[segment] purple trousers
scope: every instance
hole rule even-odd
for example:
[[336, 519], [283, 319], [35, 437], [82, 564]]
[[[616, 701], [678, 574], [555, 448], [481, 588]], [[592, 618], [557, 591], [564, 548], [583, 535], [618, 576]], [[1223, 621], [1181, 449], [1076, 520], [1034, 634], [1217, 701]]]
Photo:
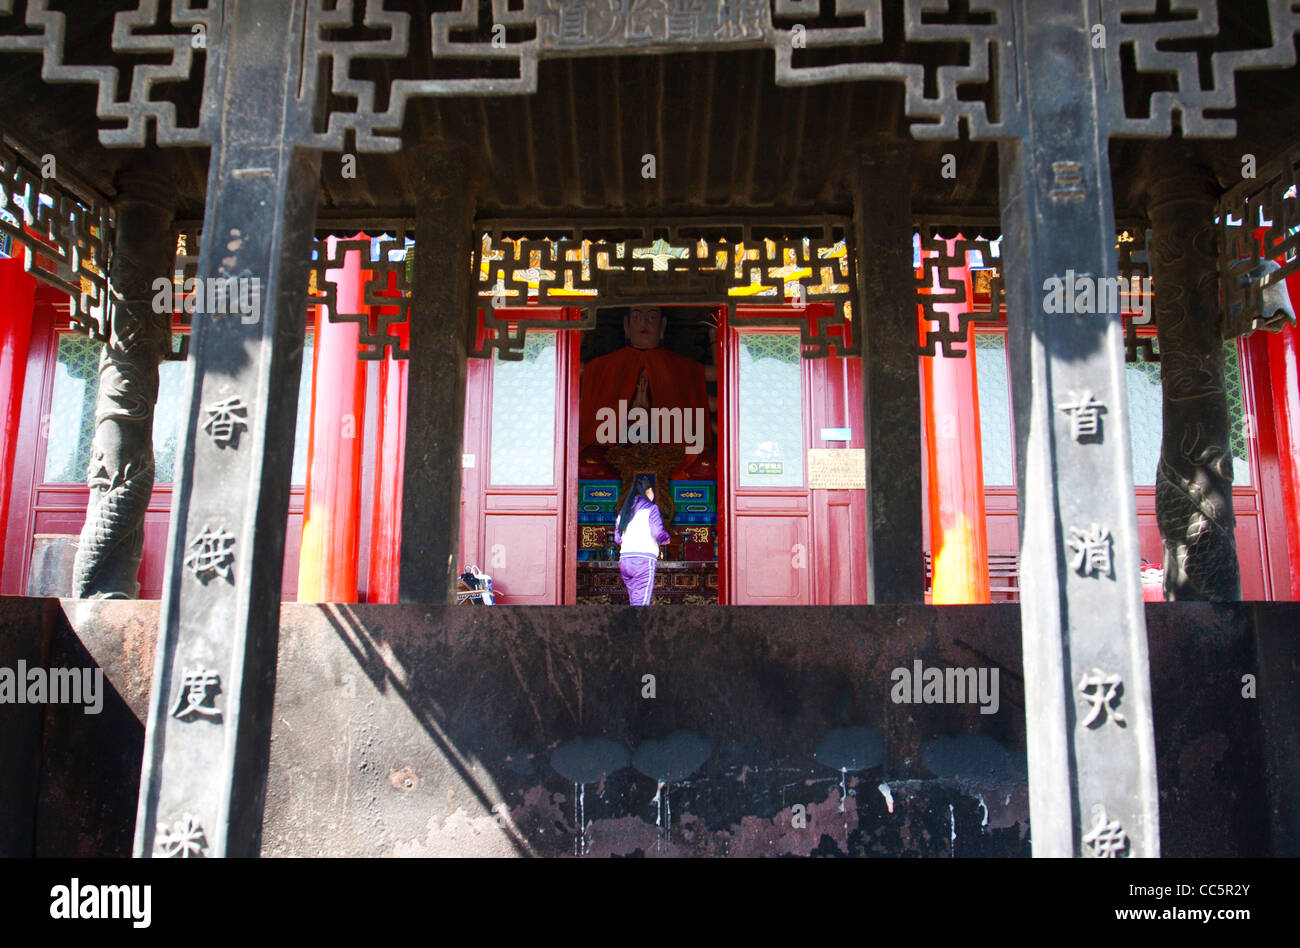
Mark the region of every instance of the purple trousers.
[[646, 606], [650, 604], [653, 593], [654, 582], [657, 559], [647, 554], [633, 554], [629, 553], [620, 555], [619, 566], [621, 576], [628, 591], [631, 606]]

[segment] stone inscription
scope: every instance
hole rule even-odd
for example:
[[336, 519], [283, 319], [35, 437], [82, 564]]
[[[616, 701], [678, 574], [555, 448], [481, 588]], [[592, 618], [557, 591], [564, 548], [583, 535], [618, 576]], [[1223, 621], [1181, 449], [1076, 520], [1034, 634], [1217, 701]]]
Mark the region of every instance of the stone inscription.
[[1103, 804], [1095, 804], [1093, 811], [1094, 822], [1090, 831], [1082, 839], [1085, 855], [1095, 858], [1112, 858], [1123, 857], [1128, 854], [1129, 842], [1127, 834], [1118, 821], [1110, 818]]
[[182, 720], [191, 715], [220, 719], [220, 712], [211, 702], [216, 699], [213, 692], [220, 688], [220, 677], [216, 671], [200, 667], [193, 670], [186, 669], [183, 674], [180, 691], [171, 716]]
[[248, 407], [236, 395], [204, 408], [208, 418], [202, 427], [219, 447], [236, 446], [241, 432], [247, 428]]
[[1096, 668], [1084, 675], [1078, 688], [1090, 705], [1090, 711], [1086, 718], [1081, 722], [1084, 727], [1103, 724], [1109, 719], [1122, 727], [1127, 723], [1125, 717], [1118, 709], [1119, 693], [1122, 688], [1122, 678], [1117, 674], [1106, 674]]
[[163, 823], [157, 823], [156, 844], [156, 855], [165, 858], [193, 858], [206, 856], [208, 848], [203, 828], [191, 814], [185, 813], [181, 819], [174, 822], [170, 829]]
[[543, 47], [566, 49], [615, 45], [626, 47], [688, 45], [706, 45], [714, 43], [762, 42], [770, 21], [769, 0], [547, 0], [544, 13], [539, 19], [539, 38]]

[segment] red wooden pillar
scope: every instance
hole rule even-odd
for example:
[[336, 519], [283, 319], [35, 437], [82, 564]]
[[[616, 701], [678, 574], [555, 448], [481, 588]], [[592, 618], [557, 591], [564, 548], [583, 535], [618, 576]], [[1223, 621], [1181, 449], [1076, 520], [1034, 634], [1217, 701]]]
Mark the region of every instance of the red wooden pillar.
[[[1267, 349], [1280, 474], [1282, 483], [1283, 511], [1286, 527], [1291, 598], [1300, 601], [1300, 328], [1290, 325], [1280, 332], [1267, 334]], [[1294, 306], [1300, 306], [1300, 274], [1292, 274], [1286, 282]]]
[[[22, 403], [34, 306], [36, 279], [24, 270], [24, 261], [21, 257], [0, 259], [0, 527], [7, 527]], [[4, 567], [2, 550], [0, 551], [0, 568]]]
[[[326, 307], [318, 306], [315, 314], [310, 437], [298, 590], [299, 602], [355, 602], [357, 598], [357, 575], [365, 386], [365, 369], [359, 358], [359, 327], [356, 323], [336, 324], [329, 321]], [[346, 252], [343, 269], [328, 271], [325, 279], [336, 284], [340, 312], [362, 313], [364, 280], [359, 251]], [[336, 238], [330, 236], [330, 251], [333, 255]]]
[[[375, 468], [368, 588], [368, 602], [395, 603], [399, 601], [401, 532], [407, 398], [408, 361], [388, 358], [380, 364], [377, 446], [378, 452]], [[395, 324], [391, 327], [399, 337], [401, 348], [409, 350], [409, 325]], [[396, 274], [390, 274], [389, 287], [381, 295], [395, 295]], [[380, 307], [377, 312], [382, 315], [391, 312], [385, 307]]]
[[[941, 355], [919, 357], [932, 567], [932, 600], [933, 604], [990, 603], [990, 589], [974, 336], [973, 332], [964, 358], [952, 358]], [[968, 268], [949, 268], [948, 278], [965, 280], [967, 300], [973, 299]], [[921, 319], [918, 305], [918, 340], [923, 340], [927, 324]]]

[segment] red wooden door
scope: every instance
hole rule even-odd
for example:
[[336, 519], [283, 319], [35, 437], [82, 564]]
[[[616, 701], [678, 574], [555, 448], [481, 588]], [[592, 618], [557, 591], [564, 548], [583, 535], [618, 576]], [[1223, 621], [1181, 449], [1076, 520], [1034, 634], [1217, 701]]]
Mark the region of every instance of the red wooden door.
[[[576, 419], [578, 356], [576, 332], [528, 332], [522, 361], [471, 359], [467, 374], [466, 420], [462, 480], [461, 566], [477, 565], [491, 576], [500, 605], [552, 605], [573, 601], [577, 566], [566, 553], [576, 544], [576, 520], [570, 524], [571, 497], [576, 493], [576, 468], [571, 469], [571, 419]], [[561, 308], [529, 308], [530, 317], [561, 317]]]
[[[862, 448], [861, 368], [859, 359], [806, 360], [801, 357], [798, 331], [749, 327], [739, 330], [724, 326], [721, 379], [723, 468], [727, 485], [723, 537], [727, 600], [733, 604], [792, 605], [866, 603], [863, 489], [815, 490], [808, 488], [807, 450]], [[789, 315], [790, 307], [744, 307], [745, 315]]]
[[[813, 489], [811, 493], [814, 522], [814, 555], [811, 562], [816, 605], [867, 604], [865, 489]], [[837, 356], [829, 359], [804, 361], [805, 372], [810, 376], [809, 390], [812, 397], [809, 415], [810, 448], [861, 450], [865, 455], [861, 358]]]

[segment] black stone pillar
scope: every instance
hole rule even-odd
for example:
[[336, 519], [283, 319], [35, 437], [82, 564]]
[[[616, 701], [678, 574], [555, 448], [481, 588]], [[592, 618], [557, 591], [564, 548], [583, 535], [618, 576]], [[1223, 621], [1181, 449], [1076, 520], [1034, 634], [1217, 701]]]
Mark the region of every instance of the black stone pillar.
[[471, 277], [474, 207], [467, 156], [460, 152], [425, 148], [416, 153], [415, 164], [419, 196], [415, 237], [403, 492], [399, 600], [403, 602], [455, 602], [459, 541], [461, 479], [468, 332], [471, 314]]
[[1151, 268], [1163, 390], [1163, 439], [1156, 481], [1156, 514], [1164, 546], [1165, 598], [1170, 601], [1195, 600], [1231, 601], [1241, 599], [1241, 582], [1234, 535], [1235, 521], [1232, 499], [1233, 472], [1219, 307], [1214, 205], [1219, 190], [1213, 174], [1187, 160], [1173, 157], [1157, 163], [1149, 191], [1149, 213], [1152, 229]]
[[316, 115], [316, 98], [300, 98], [299, 73], [284, 66], [302, 56], [307, 5], [226, 0], [221, 40], [208, 45], [210, 79], [219, 90], [208, 103], [221, 114], [211, 152], [197, 277], [210, 305], [194, 318], [186, 427], [176, 482], [164, 593], [144, 750], [134, 849], [137, 857], [258, 856], [275, 686], [283, 564], [312, 241], [320, 179], [320, 152], [303, 146]]
[[143, 522], [155, 480], [152, 430], [159, 385], [158, 365], [170, 348], [170, 295], [164, 312], [155, 312], [154, 280], [171, 275], [174, 258], [172, 185], [160, 177], [147, 173], [129, 173], [122, 176], [114, 212], [116, 224], [115, 243], [109, 271], [110, 320], [109, 337], [101, 352], [94, 435], [87, 477], [91, 495], [74, 565], [72, 595], [77, 598], [135, 599], [139, 591], [138, 575], [143, 547]]
[[907, 143], [886, 142], [862, 155], [858, 171], [855, 210], [855, 234], [863, 313], [856, 315], [864, 340], [863, 371], [864, 426], [867, 449], [867, 536], [868, 598], [871, 603], [923, 603], [924, 581], [921, 474], [921, 422], [916, 325], [916, 283], [913, 265], [913, 225], [910, 197], [910, 152]]
[[1031, 823], [1034, 856], [1159, 856], [1159, 817], [1145, 619], [1141, 595], [1136, 504], [1132, 476], [1107, 127], [1099, 92], [1106, 82], [1102, 57], [1088, 52], [1090, 6], [1067, 0], [1016, 0], [1023, 37], [1017, 44], [1024, 137], [999, 143], [1001, 212], [1011, 383], [1016, 427], [1022, 636]]

